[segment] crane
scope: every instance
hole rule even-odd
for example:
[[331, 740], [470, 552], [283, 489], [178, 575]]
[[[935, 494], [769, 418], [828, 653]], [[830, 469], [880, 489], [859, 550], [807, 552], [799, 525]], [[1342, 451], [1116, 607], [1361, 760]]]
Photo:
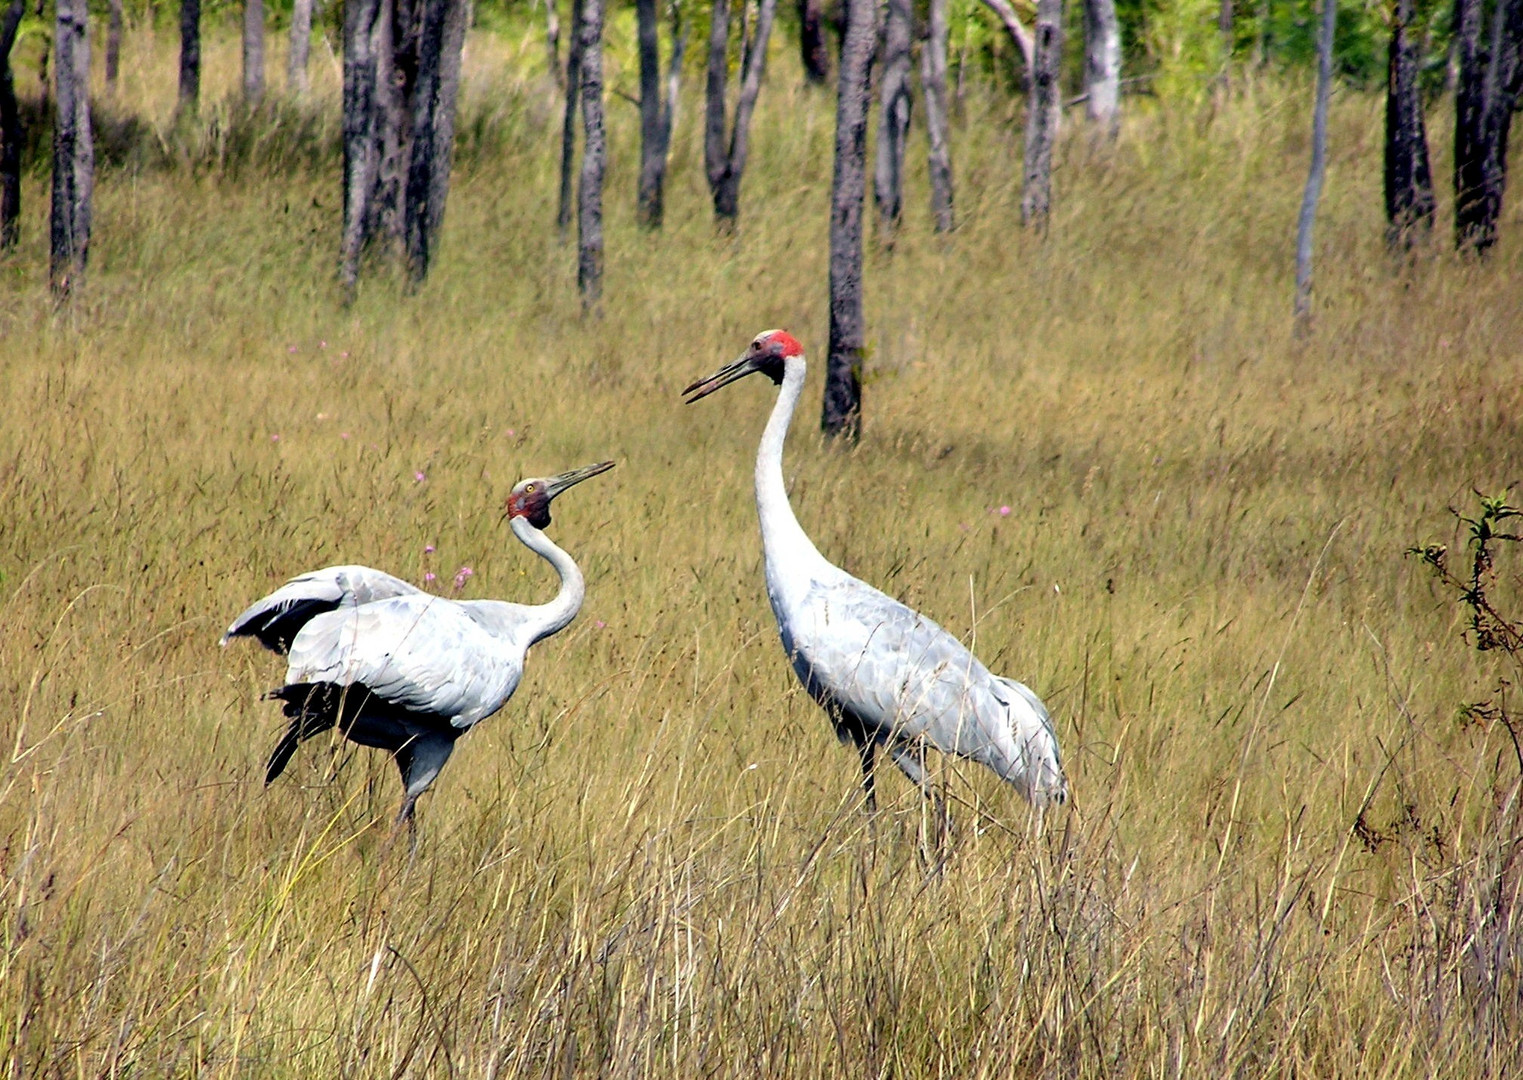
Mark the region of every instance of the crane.
[[929, 619], [825, 560], [800, 526], [788, 500], [781, 467], [785, 438], [805, 383], [806, 363], [800, 342], [782, 329], [759, 334], [742, 357], [683, 391], [689, 404], [753, 373], [762, 373], [781, 389], [764, 431], [755, 465], [755, 489], [762, 536], [767, 592], [790, 664], [808, 693], [826, 712], [841, 742], [851, 741], [859, 752], [867, 809], [873, 811], [875, 751], [881, 746], [907, 777], [931, 797], [922, 751], [927, 747], [973, 760], [990, 768], [1036, 807], [1065, 802], [1068, 791], [1052, 721], [1041, 699], [1023, 683], [992, 674], [959, 640]]
[[268, 759], [265, 784], [279, 777], [300, 743], [335, 726], [351, 741], [391, 752], [400, 772], [405, 794], [396, 823], [412, 822], [416, 798], [434, 782], [461, 735], [503, 707], [518, 687], [529, 646], [569, 626], [581, 608], [585, 593], [584, 577], [574, 561], [542, 531], [551, 523], [550, 502], [573, 486], [614, 466], [606, 461], [546, 478], [524, 479], [513, 488], [504, 511], [515, 537], [554, 567], [562, 582], [557, 596], [547, 604], [525, 605], [495, 600], [455, 601], [428, 593], [382, 571], [355, 565], [334, 566], [296, 577], [240, 614], [220, 640], [249, 636], [289, 661], [284, 685], [265, 696], [283, 702], [283, 713], [292, 721]]

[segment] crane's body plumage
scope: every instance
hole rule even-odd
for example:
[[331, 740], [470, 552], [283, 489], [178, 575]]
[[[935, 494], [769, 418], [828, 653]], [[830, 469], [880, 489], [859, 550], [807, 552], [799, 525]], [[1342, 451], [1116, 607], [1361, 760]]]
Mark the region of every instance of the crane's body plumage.
[[500, 710], [519, 687], [529, 646], [570, 624], [586, 596], [584, 578], [574, 561], [540, 530], [549, 523], [548, 500], [572, 485], [613, 465], [605, 463], [542, 481], [525, 481], [515, 488], [515, 498], [527, 486], [543, 503], [517, 511], [510, 499], [510, 527], [521, 542], [548, 561], [561, 577], [561, 588], [553, 601], [539, 606], [492, 600], [456, 601], [429, 593], [380, 570], [354, 565], [335, 566], [296, 577], [239, 615], [221, 640], [250, 635], [287, 659], [286, 683], [268, 696], [281, 700], [291, 723], [270, 757], [265, 782], [278, 778], [300, 742], [336, 726], [353, 742], [389, 750], [397, 762], [406, 792], [400, 818], [410, 818], [414, 801], [436, 778], [461, 734]]
[[759, 336], [748, 356], [691, 388], [694, 400], [753, 371], [764, 371], [780, 385], [780, 394], [762, 437], [755, 470], [756, 497], [762, 534], [767, 591], [785, 652], [802, 685], [828, 713], [840, 738], [854, 742], [862, 753], [865, 789], [871, 802], [873, 751], [881, 746], [914, 783], [927, 787], [919, 750], [927, 746], [983, 763], [1037, 806], [1066, 800], [1067, 787], [1052, 721], [1038, 696], [1021, 683], [992, 674], [960, 641], [933, 621], [825, 560], [800, 526], [789, 503], [782, 470], [783, 447], [792, 415], [803, 390], [806, 369], [801, 349], [793, 338], [775, 331]]

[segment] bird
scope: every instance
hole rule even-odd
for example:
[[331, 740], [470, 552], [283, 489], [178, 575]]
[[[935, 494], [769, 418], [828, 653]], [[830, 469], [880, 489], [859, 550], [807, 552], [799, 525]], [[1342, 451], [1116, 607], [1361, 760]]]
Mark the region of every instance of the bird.
[[281, 701], [290, 723], [268, 759], [265, 785], [279, 778], [300, 743], [336, 726], [352, 742], [389, 751], [399, 769], [405, 794], [395, 823], [413, 825], [415, 801], [436, 779], [461, 735], [502, 708], [517, 690], [530, 646], [562, 630], [574, 620], [585, 599], [585, 580], [575, 561], [546, 535], [552, 501], [571, 487], [615, 466], [611, 460], [548, 477], [521, 480], [512, 490], [504, 512], [513, 533], [524, 545], [550, 563], [561, 579], [557, 596], [547, 604], [527, 605], [487, 599], [457, 601], [431, 594], [383, 571], [360, 565], [333, 566], [294, 578], [238, 615], [221, 639], [222, 646], [239, 637], [251, 637], [289, 661], [284, 684], [264, 697]]
[[807, 692], [826, 712], [840, 741], [854, 744], [860, 756], [866, 809], [875, 811], [875, 753], [881, 747], [905, 775], [940, 806], [930, 786], [923, 759], [926, 747], [984, 764], [1038, 808], [1067, 801], [1068, 789], [1052, 719], [1038, 695], [1019, 681], [994, 675], [955, 637], [932, 620], [827, 561], [801, 527], [790, 504], [781, 468], [785, 439], [805, 382], [806, 362], [802, 345], [783, 329], [759, 334], [741, 357], [682, 391], [688, 405], [753, 373], [761, 373], [781, 389], [762, 436], [755, 467], [755, 492], [763, 544], [766, 589], [788, 660]]

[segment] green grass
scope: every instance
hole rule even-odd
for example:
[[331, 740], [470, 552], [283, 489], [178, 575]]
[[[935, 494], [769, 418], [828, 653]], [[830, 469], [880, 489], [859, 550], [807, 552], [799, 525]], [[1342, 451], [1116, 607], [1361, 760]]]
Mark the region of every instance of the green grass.
[[[1399, 269], [1380, 250], [1380, 101], [1348, 94], [1336, 102], [1311, 337], [1291, 334], [1291, 252], [1309, 129], [1306, 87], [1249, 81], [1211, 114], [1135, 102], [1115, 154], [1093, 158], [1077, 131], [1062, 155], [1052, 233], [1044, 243], [1017, 228], [1019, 107], [971, 87], [954, 145], [961, 229], [931, 235], [918, 142], [906, 230], [891, 256], [869, 245], [866, 294], [871, 351], [863, 443], [851, 453], [822, 445], [803, 415], [788, 452], [795, 507], [826, 555], [925, 611], [1048, 699], [1070, 769], [1074, 805], [1041, 821], [983, 769], [940, 761], [956, 821], [942, 872], [927, 873], [919, 793], [885, 773], [875, 825], [860, 814], [856, 764], [787, 670], [763, 592], [749, 469], [770, 395], [757, 380], [685, 409], [677, 390], [737, 354], [758, 329], [784, 325], [822, 359], [832, 99], [806, 93], [781, 53], [760, 102], [738, 236], [716, 237], [702, 186], [696, 96], [683, 103], [665, 232], [648, 238], [633, 226], [635, 111], [612, 99], [606, 315], [580, 319], [572, 250], [553, 235], [555, 100], [514, 66], [516, 40], [475, 38], [462, 121], [471, 146], [454, 181], [437, 270], [414, 297], [383, 271], [339, 308], [337, 159], [243, 167], [195, 149], [100, 176], [90, 280], [73, 306], [55, 310], [45, 291], [43, 177], [28, 181], [22, 250], [0, 263], [0, 735], [0, 1043], [22, 1075], [1402, 1076], [1508, 1074], [1518, 1067], [1517, 772], [1505, 734], [1458, 723], [1456, 706], [1489, 692], [1497, 667], [1465, 650], [1460, 615], [1403, 549], [1458, 536], [1447, 508], [1516, 483], [1523, 468], [1519, 214], [1509, 211], [1493, 258], [1471, 266], [1436, 248]], [[413, 578], [473, 566], [467, 595], [540, 600], [554, 583], [498, 520], [513, 481], [608, 457], [621, 465], [558, 502], [553, 533], [587, 570], [589, 602], [572, 628], [534, 650], [518, 697], [468, 738], [421, 807], [418, 858], [387, 841], [399, 785], [378, 753], [316, 739], [267, 790], [262, 763], [283, 722], [259, 694], [279, 681], [280, 662], [251, 646], [215, 647], [232, 615], [293, 573], [358, 560]], [[136, 70], [126, 100], [166, 132], [173, 88]]]

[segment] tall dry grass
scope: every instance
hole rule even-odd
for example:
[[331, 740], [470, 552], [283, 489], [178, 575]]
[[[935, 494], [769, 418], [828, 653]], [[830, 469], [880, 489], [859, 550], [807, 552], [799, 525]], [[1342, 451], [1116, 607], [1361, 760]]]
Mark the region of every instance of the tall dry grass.
[[[892, 256], [870, 247], [866, 291], [872, 351], [860, 448], [824, 448], [804, 416], [789, 451], [795, 507], [825, 553], [935, 617], [1051, 704], [1074, 784], [1073, 807], [1041, 821], [981, 769], [940, 761], [956, 820], [940, 871], [926, 864], [920, 795], [886, 775], [876, 822], [860, 814], [855, 763], [787, 671], [764, 598], [748, 473], [770, 393], [750, 383], [685, 409], [676, 390], [778, 324], [823, 353], [831, 98], [804, 92], [782, 53], [761, 99], [738, 236], [714, 235], [702, 187], [695, 98], [678, 135], [667, 230], [652, 238], [633, 226], [635, 112], [614, 101], [606, 316], [580, 320], [571, 251], [552, 232], [555, 105], [512, 38], [474, 38], [462, 125], [473, 148], [455, 179], [437, 270], [415, 297], [381, 271], [347, 311], [336, 305], [337, 159], [234, 168], [161, 132], [180, 155], [101, 176], [89, 287], [62, 311], [46, 298], [41, 177], [31, 179], [22, 251], [0, 265], [0, 717], [0, 1039], [17, 1075], [1505, 1076], [1518, 1068], [1517, 770], [1503, 734], [1457, 723], [1456, 706], [1489, 690], [1492, 668], [1464, 648], [1459, 614], [1402, 549], [1456, 534], [1445, 508], [1516, 482], [1522, 465], [1518, 213], [1485, 265], [1434, 250], [1397, 269], [1379, 249], [1379, 102], [1342, 96], [1318, 238], [1315, 332], [1291, 335], [1291, 232], [1305, 161], [1308, 93], [1280, 83], [1249, 84], [1214, 113], [1134, 104], [1121, 144], [1103, 160], [1072, 137], [1058, 174], [1058, 213], [1045, 243], [1017, 229], [1018, 106], [971, 90], [955, 145], [961, 229], [931, 236], [918, 169], [906, 229]], [[387, 840], [398, 783], [380, 754], [316, 740], [268, 790], [261, 769], [282, 720], [258, 695], [280, 677], [275, 657], [215, 639], [240, 606], [295, 572], [352, 559], [418, 579], [473, 566], [468, 595], [544, 598], [552, 576], [500, 527], [499, 502], [516, 479], [606, 457], [621, 465], [559, 503], [554, 533], [587, 570], [590, 600], [574, 627], [535, 650], [517, 698], [466, 740], [421, 809], [417, 860]], [[129, 77], [171, 100], [164, 36]]]

